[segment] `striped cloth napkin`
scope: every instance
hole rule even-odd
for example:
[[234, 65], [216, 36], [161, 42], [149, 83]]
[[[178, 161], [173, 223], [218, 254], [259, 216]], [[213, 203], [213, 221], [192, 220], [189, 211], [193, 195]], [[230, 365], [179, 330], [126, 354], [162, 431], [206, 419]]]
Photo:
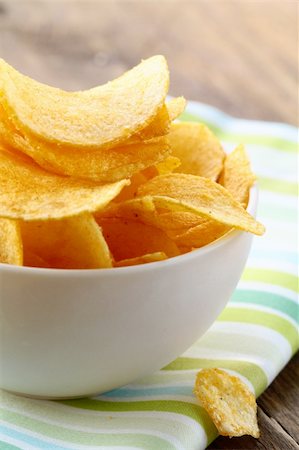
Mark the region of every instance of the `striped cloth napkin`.
[[239, 285], [227, 307], [207, 333], [179, 358], [160, 371], [135, 383], [93, 398], [57, 402], [26, 399], [3, 392], [1, 396], [1, 422], [0, 449], [48, 449], [52, 450], [73, 449], [95, 449], [202, 450], [217, 436], [216, 430], [204, 410], [200, 408], [192, 392], [196, 373], [203, 367], [220, 367], [238, 375], [253, 389], [257, 396], [263, 392], [299, 348], [298, 331], [297, 277], [296, 228], [297, 188], [296, 182], [297, 129], [289, 125], [234, 119], [207, 105], [190, 102], [182, 120], [203, 121], [220, 137], [227, 149], [233, 148], [237, 143], [245, 143], [255, 172], [259, 176], [260, 196], [258, 219], [268, 227], [264, 237], [255, 238], [251, 254]]

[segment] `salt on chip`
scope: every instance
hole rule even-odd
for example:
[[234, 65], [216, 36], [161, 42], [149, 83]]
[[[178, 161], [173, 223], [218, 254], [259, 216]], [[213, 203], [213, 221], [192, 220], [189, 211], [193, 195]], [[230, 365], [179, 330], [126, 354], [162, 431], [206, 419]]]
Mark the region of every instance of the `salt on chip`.
[[21, 231], [24, 249], [24, 258], [26, 262], [28, 252], [28, 260], [33, 254], [45, 261], [49, 268], [74, 269], [84, 269], [107, 268], [112, 267], [112, 260], [109, 249], [100, 229], [92, 215], [89, 212], [76, 217], [66, 218], [58, 220], [36, 221], [29, 222], [21, 221]]
[[0, 108], [0, 134], [5, 142], [12, 147], [17, 149], [29, 156], [39, 165], [45, 169], [53, 173], [91, 180], [101, 183], [111, 182], [131, 177], [134, 173], [153, 165], [165, 159], [170, 153], [168, 141], [166, 137], [159, 137], [147, 141], [110, 149], [99, 150], [89, 149], [67, 148], [53, 144], [45, 143], [35, 137], [28, 138], [22, 131], [16, 132], [13, 126]]
[[219, 433], [224, 436], [237, 437], [237, 436], [250, 435], [256, 438], [260, 436], [257, 420], [257, 407], [254, 395], [240, 379], [222, 370], [214, 368], [202, 369], [197, 375], [194, 392], [201, 405], [207, 412], [213, 421]]
[[167, 255], [163, 252], [156, 252], [154, 253], [148, 254], [133, 258], [129, 259], [122, 260], [117, 262], [115, 262], [114, 266], [117, 267], [124, 267], [142, 264], [146, 264], [148, 263], [161, 261], [167, 259]]
[[139, 257], [146, 254], [160, 252], [164, 252], [168, 257], [177, 256], [179, 251], [175, 243], [162, 231], [156, 228], [137, 221], [118, 218], [103, 218], [97, 220], [103, 231], [103, 234], [113, 256], [116, 262], [123, 260]]
[[186, 174], [182, 174], [172, 173], [172, 174], [157, 176], [146, 183], [140, 186], [137, 193], [138, 197], [150, 196], [156, 205], [167, 208], [171, 210], [192, 212], [202, 217], [208, 218], [229, 226], [259, 235], [263, 234], [265, 230], [264, 226], [258, 222], [244, 209], [240, 203], [236, 201], [228, 191], [220, 185], [207, 178]]
[[208, 127], [203, 124], [190, 122], [183, 122], [179, 123], [173, 123], [170, 128], [169, 141], [173, 156], [178, 157], [182, 163], [176, 170], [176, 172], [196, 175], [209, 178], [216, 181], [223, 167], [223, 163], [225, 154], [219, 141], [215, 135], [210, 131]]
[[4, 61], [0, 59], [0, 66], [2, 82], [2, 103], [8, 114], [13, 116], [19, 127], [49, 142], [80, 147], [110, 148], [124, 141], [151, 123], [164, 103], [169, 85], [169, 74], [166, 59], [162, 56], [158, 55], [143, 61], [138, 65], [118, 78], [106, 84], [86, 91], [68, 92], [45, 85], [21, 74], [10, 66]]
[[37, 166], [34, 162], [24, 155], [19, 155], [1, 147], [0, 148], [0, 217], [4, 217], [13, 219], [36, 220], [57, 219], [67, 217], [75, 216], [85, 212], [93, 212], [102, 209], [114, 198], [119, 194], [123, 187], [129, 184], [129, 180], [124, 180], [109, 184], [101, 185], [88, 181], [83, 181], [55, 175], [48, 172]]
[[223, 169], [218, 181], [222, 185], [232, 194], [234, 198], [242, 204], [246, 209], [248, 202], [250, 189], [255, 182], [256, 178], [251, 169], [250, 164], [243, 145], [239, 145], [235, 150], [226, 156]]
[[17, 221], [3, 218], [0, 218], [0, 263], [16, 265], [22, 266], [23, 262], [23, 249], [21, 236], [19, 223]]

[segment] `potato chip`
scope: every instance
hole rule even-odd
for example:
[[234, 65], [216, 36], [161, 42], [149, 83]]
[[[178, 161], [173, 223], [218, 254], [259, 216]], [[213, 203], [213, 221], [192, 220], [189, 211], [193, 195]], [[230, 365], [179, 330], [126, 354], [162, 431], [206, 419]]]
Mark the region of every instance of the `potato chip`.
[[165, 160], [161, 162], [156, 164], [157, 171], [159, 175], [162, 175], [167, 174], [172, 172], [181, 165], [181, 160], [180, 162], [179, 158], [172, 156], [168, 156]]
[[28, 139], [24, 133], [17, 132], [3, 115], [0, 107], [0, 135], [6, 143], [31, 157], [38, 164], [46, 170], [56, 174], [72, 176], [78, 178], [87, 179], [103, 183], [117, 181], [132, 176], [133, 174], [166, 158], [170, 152], [167, 137], [162, 137], [139, 143], [106, 150], [84, 150], [73, 148], [72, 149], [52, 144], [46, 144], [35, 138]]
[[19, 224], [17, 221], [8, 219], [0, 218], [0, 263], [17, 265], [21, 266], [23, 263], [23, 250], [22, 241], [21, 237]]
[[103, 236], [100, 228], [93, 217], [89, 212], [75, 217], [67, 218], [59, 220], [37, 221], [28, 222], [24, 221], [20, 222], [24, 249], [24, 259], [27, 260], [27, 252], [29, 252], [29, 258], [35, 255], [43, 260], [51, 268], [74, 269], [84, 269], [105, 268], [112, 267], [112, 259], [107, 245]]
[[161, 175], [154, 178], [139, 187], [137, 194], [139, 197], [148, 196], [152, 197], [156, 206], [167, 208], [173, 211], [185, 211], [194, 213], [206, 218], [211, 219], [226, 225], [230, 226], [259, 235], [263, 234], [265, 230], [263, 225], [258, 222], [244, 209], [240, 203], [236, 201], [228, 191], [220, 185], [207, 178], [186, 174], [175, 174]]
[[58, 144], [65, 144], [76, 147], [110, 148], [125, 141], [134, 134], [143, 129], [152, 122], [164, 104], [169, 85], [169, 73], [165, 58], [158, 55], [143, 61], [138, 65], [118, 78], [106, 84], [86, 91], [68, 92], [42, 84], [21, 74], [2, 60], [0, 62], [3, 97], [1, 101], [8, 115], [12, 115], [19, 127], [47, 141]]
[[104, 208], [113, 198], [117, 196], [123, 187], [129, 184], [129, 180], [124, 180], [114, 183], [103, 185], [98, 185], [94, 183], [86, 181], [72, 179], [51, 174], [42, 169], [31, 160], [24, 155], [19, 155], [1, 147], [0, 148], [0, 217], [4, 217], [13, 219], [34, 220], [56, 219], [78, 215], [84, 212], [92, 212]]
[[170, 130], [169, 139], [172, 155], [180, 159], [181, 164], [176, 170], [176, 172], [196, 175], [209, 178], [216, 181], [223, 167], [223, 163], [225, 154], [220, 143], [216, 137], [205, 125], [198, 123], [192, 123], [182, 122], [172, 124]]
[[187, 103], [184, 97], [178, 97], [172, 99], [168, 102], [166, 103], [167, 111], [168, 109], [169, 118], [171, 122], [179, 117], [184, 111]]
[[139, 257], [150, 253], [163, 252], [169, 257], [178, 255], [179, 251], [175, 243], [169, 239], [164, 232], [154, 227], [149, 226], [137, 221], [118, 218], [103, 218], [97, 220], [103, 231], [103, 234], [114, 258], [116, 262], [123, 260]]
[[130, 200], [134, 198], [140, 185], [143, 184], [149, 180], [146, 177], [143, 173], [143, 171], [134, 174], [130, 179], [130, 185], [124, 187], [123, 189], [117, 197], [115, 197], [114, 202], [125, 202], [126, 200]]
[[127, 219], [132, 221], [136, 221], [144, 223], [145, 225], [156, 226], [158, 221], [157, 214], [155, 206], [151, 197], [145, 197], [137, 198], [118, 203], [112, 202], [108, 207], [101, 211], [96, 212], [95, 216], [97, 220], [101, 220], [103, 218], [112, 218]]
[[180, 249], [184, 247], [193, 248], [198, 248], [208, 244], [217, 239], [229, 231], [231, 227], [222, 224], [213, 220], [207, 219], [193, 213], [182, 211], [168, 211], [164, 209], [156, 208], [152, 196], [136, 198], [127, 201], [116, 203], [112, 203], [104, 210], [99, 212], [96, 216], [103, 217], [115, 217], [132, 220], [138, 220], [147, 225], [153, 226], [158, 228], [165, 232], [170, 239], [174, 240]]
[[175, 240], [176, 244], [180, 247], [188, 247], [199, 248], [210, 243], [215, 241], [232, 229], [232, 228], [221, 223], [207, 219], [202, 219], [200, 223], [180, 233], [172, 233], [171, 238]]
[[256, 438], [260, 436], [257, 420], [257, 406], [254, 395], [248, 388], [245, 383], [235, 376], [233, 376], [222, 370], [214, 368], [202, 369], [197, 375], [194, 392], [201, 405], [207, 412], [213, 421], [219, 433], [224, 436], [237, 437], [237, 436], [250, 435]]
[[145, 264], [153, 262], [161, 261], [167, 259], [167, 255], [163, 252], [158, 252], [154, 253], [143, 255], [139, 257], [128, 259], [123, 260], [116, 262], [115, 262], [114, 266], [117, 267], [133, 266], [134, 265]]
[[152, 122], [145, 128], [138, 133], [134, 135], [126, 141], [126, 144], [130, 143], [134, 143], [150, 139], [154, 137], [163, 136], [169, 132], [171, 122], [177, 118], [181, 114], [182, 114], [186, 106], [186, 100], [182, 97], [178, 97], [172, 99], [164, 104]]
[[248, 159], [243, 145], [239, 145], [234, 151], [226, 156], [223, 170], [219, 178], [218, 182], [226, 188], [233, 196], [239, 202], [246, 208], [248, 203], [250, 189], [256, 180], [256, 176], [252, 173], [249, 160]]
[[50, 268], [50, 264], [38, 255], [35, 254], [26, 249], [26, 251], [24, 255], [24, 258], [23, 265], [28, 267], [43, 268]]

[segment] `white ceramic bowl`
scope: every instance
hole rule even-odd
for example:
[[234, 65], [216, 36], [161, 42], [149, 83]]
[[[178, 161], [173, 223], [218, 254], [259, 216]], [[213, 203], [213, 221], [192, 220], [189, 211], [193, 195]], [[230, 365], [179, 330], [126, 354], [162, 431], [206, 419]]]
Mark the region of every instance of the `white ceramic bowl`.
[[[85, 396], [110, 390], [133, 381], [159, 369], [177, 357], [206, 332], [226, 305], [239, 280], [249, 253], [252, 234], [235, 230], [213, 243], [193, 252], [164, 261], [137, 266], [110, 269], [88, 270], [62, 270], [19, 267], [0, 264], [0, 309], [1, 313], [0, 386], [4, 389], [25, 395], [47, 398], [67, 398]], [[257, 202], [257, 190], [255, 186], [251, 191], [248, 209], [254, 216]]]

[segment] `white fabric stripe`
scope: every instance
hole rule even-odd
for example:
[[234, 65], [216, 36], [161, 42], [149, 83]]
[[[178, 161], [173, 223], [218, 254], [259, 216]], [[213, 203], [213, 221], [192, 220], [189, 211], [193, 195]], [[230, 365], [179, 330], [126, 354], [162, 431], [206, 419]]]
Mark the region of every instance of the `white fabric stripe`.
[[[263, 305], [259, 305], [254, 303], [239, 303], [235, 302], [237, 303], [230, 302], [227, 307], [227, 311], [229, 308], [236, 309], [248, 309], [252, 311], [253, 310], [264, 312], [278, 316], [286, 320], [293, 325], [296, 329], [298, 328], [298, 324], [288, 315], [281, 311], [277, 310], [278, 309], [268, 307]], [[269, 331], [273, 331], [276, 333], [288, 342], [281, 334], [265, 326], [264, 328], [263, 326], [263, 331], [260, 333], [265, 335]], [[243, 328], [244, 323], [240, 321], [242, 325]], [[240, 334], [245, 334], [241, 332], [240, 330]], [[250, 325], [247, 322], [246, 325]], [[254, 325], [257, 326], [259, 325]]]
[[297, 304], [298, 304], [298, 294], [295, 292], [286, 288], [277, 285], [264, 283], [263, 282], [247, 281], [240, 280], [238, 285], [238, 289], [246, 290], [251, 291], [249, 290], [261, 291], [275, 294], [280, 295]]
[[[14, 396], [12, 407], [12, 395], [5, 392], [3, 392], [3, 406], [7, 409], [24, 415], [24, 409], [31, 409], [31, 414], [34, 407], [38, 413], [38, 411], [45, 412], [56, 415], [61, 411], [65, 410], [68, 416], [88, 416], [96, 419], [99, 417], [107, 417], [107, 414], [112, 417], [116, 417], [120, 418], [124, 416], [130, 418], [139, 418], [146, 419], [146, 418], [166, 420], [183, 423], [195, 432], [198, 431], [198, 426], [206, 438], [205, 431], [197, 421], [190, 417], [180, 413], [176, 413], [165, 411], [102, 411], [79, 408], [61, 403], [56, 403], [51, 401], [43, 400], [43, 401], [21, 397]], [[193, 385], [194, 385], [195, 375], [198, 371], [198, 369], [190, 371], [188, 373], [192, 372]], [[36, 418], [41, 420], [37, 413]], [[27, 411], [25, 415], [29, 415]]]
[[251, 134], [255, 136], [257, 135], [271, 137], [276, 137], [287, 140], [296, 144], [298, 141], [298, 129], [294, 126], [287, 124], [275, 122], [249, 120], [236, 118], [227, 114], [212, 106], [193, 101], [188, 101], [188, 106], [186, 112], [190, 112], [191, 114], [198, 115], [203, 119], [218, 126], [226, 132], [233, 134]]
[[[66, 422], [62, 416], [67, 410], [67, 416], [70, 421], [76, 420], [76, 416], [84, 419], [88, 417], [92, 417], [96, 419], [104, 416], [107, 420], [107, 415], [112, 418], [131, 418], [144, 420], [148, 418], [168, 422], [172, 422], [175, 429], [180, 425], [184, 425], [196, 435], [196, 439], [207, 439], [204, 428], [200, 424], [190, 417], [178, 413], [154, 411], [119, 412], [107, 411], [94, 411], [82, 409], [61, 404], [54, 404], [50, 402], [43, 402], [43, 405], [35, 405], [39, 408], [34, 412], [31, 404], [31, 411], [25, 411], [21, 405], [18, 407], [8, 404], [4, 406], [5, 410], [16, 413], [29, 418], [43, 422], [43, 423], [58, 426], [67, 429], [98, 434], [114, 432], [113, 430], [105, 428], [101, 429], [101, 423], [97, 420], [93, 426], [86, 426], [78, 423]], [[118, 423], [117, 429], [121, 433], [123, 432]], [[49, 417], [49, 414], [55, 415], [54, 418]], [[132, 426], [137, 425], [135, 421]], [[148, 432], [150, 431], [150, 423]], [[46, 410], [47, 415], [44, 414]], [[194, 386], [194, 378], [193, 383]]]
[[190, 358], [194, 358], [198, 359], [203, 358], [211, 360], [219, 360], [217, 359], [226, 360], [234, 360], [236, 363], [239, 359], [240, 362], [244, 362], [244, 361], [252, 363], [258, 366], [262, 369], [265, 374], [269, 384], [273, 380], [277, 373], [277, 367], [273, 363], [268, 360], [257, 355], [236, 352], [219, 350], [215, 349], [207, 349], [209, 350], [201, 349], [194, 352], [190, 349], [185, 356]]
[[290, 263], [287, 262], [280, 259], [266, 259], [259, 257], [261, 258], [251, 256], [246, 268], [260, 269], [264, 269], [277, 271], [296, 276], [298, 275], [298, 269], [297, 265]]
[[[215, 322], [207, 334], [190, 348], [184, 355], [185, 357], [196, 358], [223, 359], [230, 359], [248, 361], [254, 362], [263, 369], [269, 380], [272, 381], [281, 368], [287, 363], [291, 356], [292, 352], [289, 342], [279, 333], [269, 328], [258, 325], [239, 322], [232, 322], [227, 321], [223, 322]], [[247, 338], [249, 343], [253, 335], [259, 339], [263, 350], [267, 343], [275, 346], [278, 351], [268, 359], [263, 355], [259, 355], [258, 352], [244, 350], [244, 352], [233, 348], [227, 350], [212, 348], [205, 348], [205, 342], [209, 342], [209, 337], [213, 339], [213, 332], [220, 332], [232, 337], [232, 343], [234, 334], [240, 338]]]
[[[15, 438], [10, 437], [8, 436], [4, 436], [3, 433], [0, 437], [0, 445], [1, 447], [1, 443], [5, 443], [13, 445], [17, 447], [18, 449], [23, 450], [36, 450], [36, 447], [34, 447]], [[4, 446], [3, 448], [2, 446], [3, 450], [5, 450]]]
[[282, 207], [283, 208], [288, 208], [294, 210], [296, 210], [298, 206], [296, 197], [278, 193], [274, 193], [270, 191], [263, 190], [259, 190], [259, 201], [260, 203], [265, 205], [270, 208], [272, 208], [276, 210], [278, 209], [278, 205]]
[[[248, 144], [246, 147], [246, 151], [249, 157], [253, 171], [258, 176], [289, 182], [297, 183], [296, 168], [294, 165], [294, 155], [291, 153], [285, 152], [283, 158], [278, 158], [281, 151], [271, 147], [257, 145], [255, 144]], [[271, 161], [271, 165], [269, 165], [269, 161]]]
[[[37, 432], [35, 432], [26, 428], [20, 427], [0, 419], [0, 423], [12, 429], [13, 430], [18, 431], [29, 436], [34, 437], [40, 440], [68, 448], [78, 450], [98, 450], [99, 446], [91, 446], [87, 444], [73, 444], [67, 441], [49, 437]], [[122, 430], [121, 434], [139, 435], [137, 434], [147, 435], [160, 438], [166, 441], [177, 449], [177, 450], [181, 450], [181, 446], [179, 441], [175, 438], [165, 433], [158, 432], [154, 430], [149, 431], [138, 428], [133, 434], [132, 430]], [[119, 430], [109, 430], [109, 434], [119, 434]], [[107, 434], [106, 433], [101, 434]]]

